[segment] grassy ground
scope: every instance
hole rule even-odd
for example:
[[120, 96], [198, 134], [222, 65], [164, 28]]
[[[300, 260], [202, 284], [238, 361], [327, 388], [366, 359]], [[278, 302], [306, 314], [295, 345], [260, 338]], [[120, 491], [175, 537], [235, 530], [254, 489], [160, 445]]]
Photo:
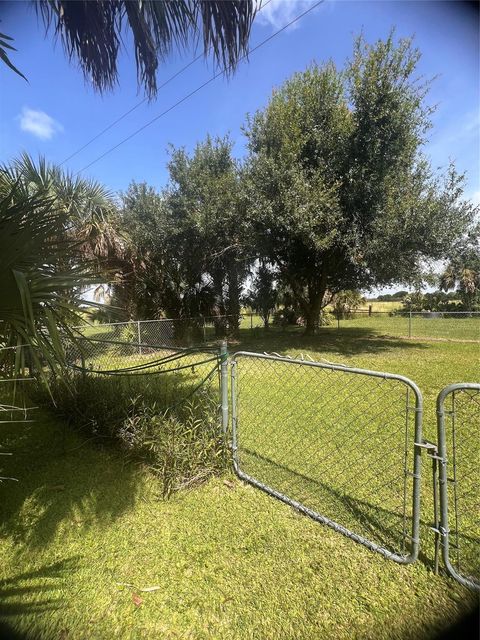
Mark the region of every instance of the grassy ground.
[[[480, 341], [480, 315], [473, 317], [450, 316], [440, 317], [431, 317], [427, 314], [417, 313], [412, 314], [411, 320], [408, 316], [389, 315], [388, 311], [383, 310], [375, 315], [368, 315], [366, 311], [361, 311], [348, 317], [342, 318], [338, 321], [332, 316], [327, 316], [330, 322], [330, 327], [321, 327], [320, 332], [328, 331], [334, 328], [342, 333], [347, 330], [357, 330], [361, 333], [367, 331], [382, 335], [402, 337], [409, 337], [425, 339], [433, 339], [467, 341]], [[245, 331], [249, 330], [252, 336], [261, 335], [262, 321], [259, 315], [244, 314], [240, 328]], [[349, 342], [349, 331], [345, 335], [345, 342]], [[386, 305], [392, 303], [382, 303]]]
[[[5, 475], [15, 475], [20, 482], [1, 485], [0, 528], [0, 617], [12, 627], [36, 638], [220, 638], [224, 639], [413, 638], [432, 636], [472, 606], [476, 597], [449, 578], [432, 573], [432, 536], [422, 527], [422, 556], [416, 564], [406, 567], [390, 562], [326, 527], [320, 525], [231, 476], [214, 479], [197, 489], [178, 493], [168, 502], [161, 501], [157, 483], [139, 466], [126, 462], [119, 452], [97, 442], [87, 442], [45, 412], [38, 412], [35, 424], [3, 426], [2, 448], [15, 454], [4, 462]], [[444, 384], [478, 379], [478, 344], [406, 340], [379, 335], [370, 329], [346, 329], [340, 333], [327, 327], [316, 339], [306, 339], [297, 332], [245, 333], [243, 342], [232, 347], [294, 355], [301, 353], [346, 364], [400, 373], [416, 381], [424, 393], [426, 407], [425, 436], [435, 439], [434, 398]], [[251, 379], [260, 396], [276, 391], [271, 374]], [[429, 476], [426, 472], [424, 492], [428, 495]], [[421, 516], [426, 523], [431, 517], [426, 510]]]
[[[412, 314], [411, 320], [407, 316], [389, 315], [402, 307], [394, 302], [372, 303], [372, 315], [368, 315], [368, 308], [361, 308], [349, 317], [341, 318], [339, 322], [332, 316], [328, 315], [331, 326], [325, 329], [337, 328], [342, 332], [349, 329], [355, 329], [361, 332], [366, 330], [390, 336], [467, 341], [480, 341], [480, 316], [470, 317], [454, 316], [437, 317], [417, 312]], [[124, 324], [86, 326], [82, 331], [86, 337], [107, 340], [138, 341], [138, 327], [136, 323]], [[148, 344], [166, 343], [173, 338], [173, 325], [171, 321], [154, 321], [140, 324], [140, 334], [141, 342]], [[262, 318], [257, 314], [246, 311], [242, 314], [241, 329], [247, 338], [248, 334], [254, 337], [261, 334], [264, 324]], [[211, 322], [195, 336], [190, 335], [187, 339], [199, 342], [204, 336], [207, 342], [215, 339], [215, 328]], [[345, 333], [345, 341], [349, 343], [349, 334]]]

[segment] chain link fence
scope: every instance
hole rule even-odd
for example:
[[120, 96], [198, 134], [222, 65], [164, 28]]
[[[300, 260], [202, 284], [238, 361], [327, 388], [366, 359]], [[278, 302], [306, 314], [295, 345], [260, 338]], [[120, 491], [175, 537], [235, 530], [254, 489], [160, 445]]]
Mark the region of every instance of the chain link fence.
[[221, 358], [218, 348], [182, 348], [163, 345], [83, 337], [65, 340], [65, 353], [68, 366], [78, 376], [95, 378], [97, 385], [115, 386], [115, 393], [133, 398], [137, 394], [141, 395], [142, 401], [154, 403], [160, 410], [168, 410], [183, 403], [200, 389], [205, 393], [207, 389], [213, 390], [217, 400], [219, 396], [219, 365]]
[[139, 355], [149, 348], [146, 346], [142, 350], [142, 345], [163, 345], [167, 347], [177, 347], [202, 344], [224, 339], [232, 335], [241, 321], [241, 317], [230, 315], [221, 315], [206, 317], [192, 317], [172, 319], [165, 318], [152, 320], [133, 321], [80, 326], [73, 328], [84, 337], [107, 341], [116, 341], [126, 343], [136, 343]]
[[[53, 389], [60, 414], [95, 437], [114, 437], [148, 464], [161, 477], [164, 497], [176, 489], [193, 485], [228, 467], [227, 434], [231, 435], [233, 466], [238, 476], [299, 511], [398, 563], [413, 563], [419, 551], [421, 452], [425, 449], [433, 459], [436, 550], [441, 546], [446, 569], [461, 585], [480, 589], [480, 530], [478, 490], [480, 477], [480, 384], [466, 383], [447, 386], [437, 397], [438, 445], [422, 440], [423, 401], [418, 386], [403, 376], [296, 358], [239, 351], [228, 361], [225, 343], [219, 347], [184, 347], [136, 340], [132, 333], [126, 341], [79, 334], [75, 339], [64, 338], [69, 383], [57, 378]], [[12, 354], [0, 349], [0, 420], [2, 424], [32, 421], [27, 386], [32, 378], [12, 376]], [[105, 330], [99, 335], [125, 337], [124, 327]], [[231, 429], [229, 433], [228, 362], [231, 366]], [[0, 468], [2, 456], [11, 454], [0, 446]], [[13, 479], [0, 472], [0, 481]]]
[[[17, 430], [19, 424], [33, 422], [32, 412], [36, 407], [32, 406], [28, 396], [28, 391], [34, 379], [24, 374], [25, 367], [24, 362], [24, 349], [22, 345], [18, 347], [0, 347], [0, 420], [3, 436], [0, 446], [0, 483], [7, 481], [18, 481], [15, 477], [4, 475], [5, 471], [3, 461], [14, 454], [8, 450], [9, 434], [8, 425], [14, 425], [13, 429]], [[24, 366], [20, 366], [20, 373], [17, 373], [19, 362]]]
[[469, 341], [476, 342], [480, 341], [480, 312], [413, 312], [407, 316], [408, 324], [408, 337], [414, 337], [450, 340]]
[[[335, 329], [366, 331], [389, 336], [399, 337], [480, 342], [480, 312], [418, 312], [398, 311], [394, 312], [382, 311], [353, 310], [349, 312], [338, 313], [334, 312], [326, 312], [323, 317], [323, 324], [318, 331]], [[263, 322], [257, 314], [247, 313], [242, 316], [241, 328], [253, 334], [259, 334], [263, 329]], [[280, 325], [284, 330], [288, 325]]]
[[52, 385], [57, 411], [80, 430], [86, 431], [88, 437], [116, 439], [134, 458], [147, 464], [161, 481], [163, 497], [168, 497], [175, 490], [196, 484], [225, 469], [228, 464], [228, 459], [223, 424], [222, 396], [220, 386], [222, 368], [226, 366], [226, 348], [184, 348], [162, 345], [85, 337], [65, 338], [65, 352], [67, 364], [67, 380], [53, 380]]
[[440, 512], [440, 525], [439, 530], [444, 562], [448, 572], [462, 584], [480, 590], [480, 465], [480, 384], [461, 383], [445, 387], [437, 398], [438, 453], [440, 460], [439, 474]]
[[414, 444], [421, 442], [422, 399], [418, 388], [404, 377], [336, 365], [241, 352], [234, 356], [232, 368], [232, 417], [234, 464], [240, 477], [315, 519], [328, 525], [385, 556], [402, 563], [414, 562], [418, 551], [421, 450]]

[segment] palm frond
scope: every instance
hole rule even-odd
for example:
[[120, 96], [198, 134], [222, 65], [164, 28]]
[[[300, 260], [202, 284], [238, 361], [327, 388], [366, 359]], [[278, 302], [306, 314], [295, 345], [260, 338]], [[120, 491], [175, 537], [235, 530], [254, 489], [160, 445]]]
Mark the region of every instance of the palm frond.
[[149, 97], [154, 97], [157, 91], [156, 74], [159, 63], [166, 59], [174, 47], [182, 49], [202, 35], [205, 56], [212, 49], [214, 61], [229, 73], [234, 70], [241, 56], [247, 53], [251, 27], [257, 10], [257, 3], [253, 0], [181, 0], [171, 1], [149, 0], [40, 0], [34, 4], [44, 23], [47, 31], [53, 29], [56, 37], [60, 39], [69, 58], [78, 60], [86, 78], [101, 92], [111, 89], [118, 81], [118, 69], [117, 62], [123, 32], [129, 28], [133, 37], [138, 79]]
[[[78, 240], [66, 233], [69, 227], [70, 214], [54, 192], [46, 163], [39, 162], [35, 173], [35, 164], [30, 159], [22, 165], [22, 159], [8, 167], [0, 167], [0, 292], [0, 342], [5, 346], [26, 345], [37, 370], [41, 372], [46, 364], [51, 370], [58, 370], [63, 361], [63, 351], [61, 347], [60, 332], [71, 335], [71, 325], [80, 321], [79, 311], [85, 303], [81, 296], [84, 289], [100, 282], [101, 278], [95, 274], [91, 264], [81, 254]], [[18, 367], [23, 358], [17, 359], [14, 366]]]
[[14, 39], [4, 33], [0, 33], [0, 59], [13, 71], [18, 75], [28, 82], [28, 81], [24, 74], [12, 63], [6, 50], [15, 51], [17, 50], [10, 44]]

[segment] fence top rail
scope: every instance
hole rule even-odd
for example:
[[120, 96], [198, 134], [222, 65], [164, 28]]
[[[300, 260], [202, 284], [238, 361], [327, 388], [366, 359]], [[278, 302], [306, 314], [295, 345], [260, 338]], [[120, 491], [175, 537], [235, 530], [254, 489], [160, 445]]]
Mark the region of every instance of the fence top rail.
[[480, 316], [480, 311], [470, 311], [466, 310], [462, 311], [435, 311], [431, 310], [415, 311], [410, 311], [407, 309], [397, 309], [388, 311], [384, 310], [353, 309], [341, 311], [333, 309], [328, 312], [334, 315], [341, 314], [348, 314], [385, 315], [394, 316], [425, 315], [429, 314], [442, 315]]
[[340, 371], [349, 373], [399, 381], [404, 383], [413, 390], [420, 407], [422, 404], [422, 394], [418, 386], [411, 380], [405, 376], [386, 372], [382, 372], [348, 366], [341, 364], [337, 364], [317, 361], [305, 360], [283, 356], [269, 354], [244, 351], [239, 351], [233, 354], [232, 359], [235, 363], [238, 357], [248, 357], [282, 362], [292, 364], [296, 364], [325, 369], [336, 371]]
[[159, 318], [160, 319], [148, 320], [128, 320], [115, 322], [94, 324], [87, 322], [85, 324], [72, 327], [72, 329], [83, 329], [89, 327], [97, 329], [98, 328], [124, 325], [141, 323], [162, 322], [166, 322], [175, 320], [179, 319]]
[[135, 342], [116, 340], [104, 340], [100, 338], [94, 338], [82, 335], [77, 335], [74, 340], [106, 344], [117, 345], [141, 348], [164, 349], [180, 352], [193, 353], [211, 352], [218, 353], [218, 347], [182, 347], [174, 345], [158, 344], [152, 344], [140, 342]]
[[447, 386], [443, 388], [437, 397], [437, 413], [442, 413], [442, 407], [446, 397], [451, 393], [456, 391], [463, 390], [476, 390], [480, 392], [480, 383], [455, 383]]
[[480, 316], [480, 311], [470, 311], [466, 310], [462, 311], [443, 311], [439, 310], [439, 311], [426, 310], [424, 311], [414, 311], [410, 312], [406, 311], [405, 313], [410, 313], [413, 315], [437, 314], [446, 315], [463, 315], [476, 316]]
[[[225, 315], [209, 316], [193, 316], [173, 318], [162, 318], [143, 320], [133, 320], [133, 319], [115, 322], [93, 324], [85, 321], [85, 324], [72, 327], [72, 329], [82, 329], [87, 327], [98, 328], [141, 323], [140, 324], [164, 322], [176, 322], [192, 320], [218, 320], [237, 316], [233, 314], [223, 314]], [[246, 314], [240, 314], [240, 318]]]

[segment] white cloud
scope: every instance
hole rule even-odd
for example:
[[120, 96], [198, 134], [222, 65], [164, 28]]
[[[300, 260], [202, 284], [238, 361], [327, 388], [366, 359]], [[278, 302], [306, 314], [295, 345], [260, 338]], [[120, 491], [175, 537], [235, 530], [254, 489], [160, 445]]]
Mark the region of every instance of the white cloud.
[[[264, 6], [258, 14], [256, 20], [258, 24], [265, 26], [270, 26], [276, 29], [283, 27], [291, 20], [306, 10], [314, 4], [314, 0], [271, 0], [267, 5], [265, 0], [264, 1]], [[296, 28], [300, 25], [300, 21], [293, 24], [290, 29]]]
[[21, 130], [31, 133], [42, 140], [49, 140], [57, 133], [63, 132], [63, 126], [43, 111], [34, 110], [24, 106], [21, 113], [19, 116]]

